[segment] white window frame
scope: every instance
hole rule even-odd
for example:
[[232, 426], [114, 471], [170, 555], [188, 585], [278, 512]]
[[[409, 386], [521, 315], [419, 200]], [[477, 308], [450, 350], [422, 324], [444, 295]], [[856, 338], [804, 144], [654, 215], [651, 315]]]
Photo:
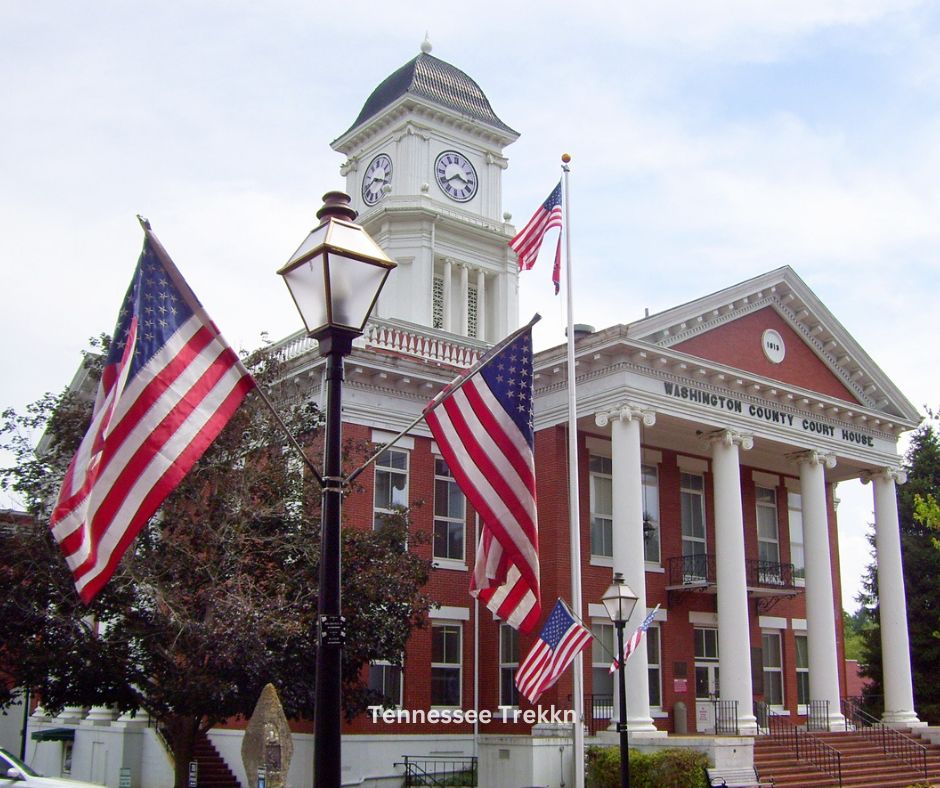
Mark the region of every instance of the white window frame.
[[[463, 654], [463, 628], [461, 622], [449, 620], [434, 620], [431, 624], [431, 635], [432, 639], [431, 650], [431, 706], [437, 708], [462, 708]], [[435, 671], [456, 671], [458, 696], [456, 704], [435, 703], [434, 692], [434, 683]], [[435, 633], [446, 629], [452, 633], [456, 631], [457, 641], [457, 662], [439, 661], [434, 661], [434, 641]], [[445, 639], [444, 649], [446, 653], [447, 647]]]
[[787, 495], [788, 517], [788, 527], [790, 543], [791, 561], [794, 567], [793, 573], [795, 585], [805, 586], [805, 548], [802, 509], [802, 498], [801, 493], [789, 489]]
[[[515, 675], [520, 661], [519, 650], [519, 634], [517, 630], [508, 624], [501, 622], [499, 630], [499, 700], [500, 706], [507, 706], [514, 707], [518, 706], [519, 693], [515, 683]], [[509, 698], [504, 696], [504, 688], [507, 677], [510, 682], [511, 689]], [[510, 654], [506, 653], [507, 643], [508, 637]]]
[[[589, 458], [590, 500], [591, 520], [590, 540], [592, 561], [604, 561], [612, 563], [613, 553], [612, 471], [611, 458], [597, 454], [591, 454]], [[599, 511], [598, 496], [596, 486], [605, 482], [610, 486], [610, 511]], [[608, 544], [595, 544], [595, 528], [600, 528], [601, 541], [609, 543], [609, 552], [602, 552]], [[606, 464], [610, 471], [598, 470], [594, 468], [595, 462]], [[601, 551], [594, 549], [600, 547]]]
[[[466, 569], [467, 538], [466, 519], [466, 501], [444, 459], [439, 456], [434, 456], [434, 505], [432, 543], [432, 556], [435, 566], [439, 568]], [[462, 554], [458, 557], [438, 555], [436, 551], [437, 545], [437, 532], [439, 524], [446, 525], [449, 532], [451, 526], [458, 525], [461, 535]], [[445, 505], [449, 505], [451, 493], [455, 487], [460, 498], [461, 515], [457, 516], [450, 513], [444, 514], [438, 514], [438, 482], [448, 485], [448, 497]], [[447, 471], [441, 474], [441, 468]]]
[[651, 710], [662, 710], [662, 648], [661, 629], [659, 625], [655, 623], [649, 626], [645, 634], [650, 688], [656, 685], [659, 702], [653, 703], [652, 693], [649, 697], [649, 702]]
[[[705, 479], [704, 474], [680, 470], [680, 530], [682, 545], [682, 557], [701, 554], [707, 572], [707, 557], [708, 550], [707, 537], [707, 522], [705, 500]], [[684, 496], [689, 496], [690, 500], [697, 501], [696, 507], [701, 516], [702, 536], [686, 535], [686, 524], [684, 515], [685, 509], [681, 504]], [[686, 553], [686, 544], [701, 545], [701, 552]], [[698, 479], [701, 485], [698, 489], [685, 483], [686, 477]], [[698, 574], [687, 572], [683, 574], [689, 579], [698, 579]]]
[[[407, 507], [409, 499], [409, 481], [410, 451], [395, 447], [391, 447], [383, 452], [376, 460], [374, 464], [373, 526], [374, 530], [379, 524], [383, 516], [394, 514], [397, 509], [378, 505], [381, 503], [377, 500], [380, 487], [379, 482], [380, 474], [386, 474], [393, 477], [398, 475], [404, 479], [404, 490], [403, 494], [404, 502], [401, 506]], [[404, 457], [404, 469], [389, 465], [380, 465], [386, 455], [393, 456], [399, 455]]]
[[387, 695], [384, 696], [393, 702], [392, 707], [399, 708], [403, 707], [404, 681], [404, 664], [396, 665], [387, 660], [372, 660], [369, 665], [369, 674], [368, 683], [371, 689], [372, 682], [372, 674], [373, 668], [381, 670], [382, 678], [383, 692], [386, 683], [385, 678], [390, 669], [398, 671], [398, 695], [397, 699]]
[[[776, 489], [761, 485], [755, 485], [755, 527], [758, 543], [758, 557], [760, 561], [777, 565], [777, 570], [767, 566], [765, 571], [761, 572], [760, 582], [776, 584], [783, 584], [783, 577], [779, 568], [781, 563], [780, 540]], [[761, 533], [761, 526], [762, 518], [772, 523], [774, 535], [772, 539]], [[774, 558], [764, 557], [763, 552], [766, 549], [776, 553]]]
[[658, 465], [643, 463], [641, 467], [641, 477], [644, 525], [648, 516], [652, 525], [651, 536], [655, 537], [654, 543], [655, 551], [651, 549], [651, 544], [644, 532], [644, 558], [646, 563], [658, 566], [661, 562], [660, 502], [659, 497], [659, 480]]
[[[765, 701], [774, 709], [783, 709], [786, 703], [785, 680], [783, 666], [783, 634], [781, 630], [775, 630], [764, 629], [761, 633], [761, 641], [762, 665]], [[775, 675], [779, 677], [780, 698], [778, 703], [768, 700], [768, 675]], [[775, 656], [777, 665], [769, 664], [768, 659], [771, 653], [767, 646], [770, 639], [776, 642]]]
[[[797, 692], [798, 714], [806, 714], [808, 711], [810, 697], [809, 680], [809, 667], [808, 636], [806, 632], [795, 632], [794, 653], [795, 669], [797, 684]], [[797, 643], [801, 639], [805, 642], [805, 646], [803, 650], [803, 655], [805, 659], [805, 665], [801, 665], [801, 660], [800, 655], [801, 651]], [[805, 685], [806, 693], [805, 703], [801, 703], [799, 698], [801, 682]]]
[[[613, 677], [609, 670], [617, 649], [617, 642], [615, 628], [612, 622], [599, 620], [591, 622], [591, 628], [593, 636], [592, 641], [591, 661], [592, 673], [592, 695], [610, 695], [613, 703]], [[610, 692], [603, 692], [598, 690], [597, 681], [599, 675], [605, 684], [609, 684]]]

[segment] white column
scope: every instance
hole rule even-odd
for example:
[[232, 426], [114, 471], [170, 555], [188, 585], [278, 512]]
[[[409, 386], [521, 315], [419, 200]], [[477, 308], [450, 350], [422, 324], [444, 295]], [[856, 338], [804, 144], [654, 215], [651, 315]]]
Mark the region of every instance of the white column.
[[459, 313], [461, 318], [460, 333], [463, 336], [468, 336], [469, 328], [468, 312], [469, 302], [468, 293], [469, 273], [467, 265], [459, 265], [460, 277], [460, 288], [459, 292], [460, 306]]
[[[599, 413], [594, 418], [599, 427], [611, 423], [612, 451], [612, 497], [613, 571], [622, 573], [626, 582], [638, 597], [632, 618], [625, 628], [625, 641], [647, 615], [643, 525], [643, 512], [640, 425], [652, 426], [655, 422], [655, 413], [625, 405], [606, 413]], [[627, 722], [630, 733], [657, 732], [650, 713], [647, 651], [644, 644], [630, 656], [625, 665], [625, 678], [627, 690]], [[619, 711], [615, 702], [614, 722], [619, 721]], [[615, 699], [620, 689], [615, 686]]]
[[896, 483], [906, 483], [906, 475], [898, 469], [886, 468], [879, 472], [867, 474], [863, 481], [872, 481], [875, 513], [877, 569], [881, 636], [884, 701], [883, 722], [894, 727], [922, 726], [914, 708], [907, 616], [896, 493]]
[[809, 670], [810, 700], [828, 700], [829, 725], [831, 730], [845, 730], [845, 721], [841, 708], [836, 632], [836, 623], [830, 548], [830, 536], [825, 477], [825, 468], [835, 468], [836, 460], [833, 455], [807, 450], [791, 457], [799, 466], [801, 492], [805, 563], [805, 598]]
[[485, 273], [482, 268], [477, 270], [476, 282], [477, 292], [477, 333], [476, 338], [480, 340], [486, 340], [487, 336], [486, 315], [485, 286]]
[[443, 329], [448, 332], [453, 332], [453, 328], [452, 313], [453, 315], [452, 277], [453, 261], [449, 258], [444, 258], [443, 263]]
[[739, 449], [749, 450], [753, 445], [753, 437], [730, 430], [721, 430], [709, 436], [712, 454], [715, 520], [715, 542], [720, 683], [720, 701], [737, 701], [738, 728], [742, 735], [757, 734], [756, 719], [753, 712], [753, 692], [751, 676], [751, 657], [744, 532], [741, 491]]

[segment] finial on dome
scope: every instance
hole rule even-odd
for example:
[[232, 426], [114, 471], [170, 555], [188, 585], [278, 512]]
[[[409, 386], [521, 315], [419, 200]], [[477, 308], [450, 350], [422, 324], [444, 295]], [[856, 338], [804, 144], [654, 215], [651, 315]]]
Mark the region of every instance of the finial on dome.
[[423, 41], [420, 46], [421, 53], [428, 54], [432, 51], [432, 45], [429, 39], [428, 32], [426, 31], [425, 39]]

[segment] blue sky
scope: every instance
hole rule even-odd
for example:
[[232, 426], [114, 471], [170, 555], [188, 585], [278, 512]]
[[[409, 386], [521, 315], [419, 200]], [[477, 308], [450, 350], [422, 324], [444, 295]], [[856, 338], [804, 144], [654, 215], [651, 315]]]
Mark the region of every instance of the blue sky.
[[[18, 406], [67, 383], [88, 337], [111, 329], [142, 240], [134, 215], [144, 213], [230, 342], [251, 349], [265, 330], [276, 339], [300, 327], [277, 270], [310, 229], [323, 192], [343, 185], [329, 142], [347, 129], [375, 85], [414, 55], [427, 30], [437, 56], [468, 72], [486, 92], [497, 114], [523, 136], [509, 148], [503, 206], [521, 223], [557, 182], [560, 153], [571, 152], [576, 321], [605, 326], [684, 302], [784, 264], [791, 265], [916, 406], [939, 405], [934, 303], [940, 293], [940, 16], [936, 4], [911, 0], [836, 0], [540, 3], [536, 12], [487, 1], [466, 6], [438, 2], [358, 3], [356, 9], [309, 2], [34, 2], [0, 1], [0, 84], [5, 85], [0, 140], [0, 256], [5, 288], [0, 341], [7, 371], [0, 389], [0, 405]], [[869, 488], [840, 487], [844, 588], [852, 596], [867, 555], [864, 535], [871, 508]], [[560, 341], [563, 316], [544, 267], [523, 279], [521, 312], [546, 315], [536, 339], [542, 347]]]

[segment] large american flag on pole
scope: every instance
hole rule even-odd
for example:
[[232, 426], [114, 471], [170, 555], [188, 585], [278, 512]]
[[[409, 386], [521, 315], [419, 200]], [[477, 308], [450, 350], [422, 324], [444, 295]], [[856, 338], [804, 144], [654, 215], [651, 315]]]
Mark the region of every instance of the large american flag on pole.
[[230, 349], [144, 220], [144, 246], [120, 312], [97, 392], [92, 421], [68, 469], [51, 518], [52, 531], [65, 556], [80, 596], [87, 605], [109, 580], [125, 551], [151, 516], [217, 436], [254, 383], [235, 353]]
[[589, 630], [575, 619], [563, 601], [559, 599], [556, 603], [541, 632], [538, 639], [523, 661], [519, 665], [516, 672], [516, 685], [520, 692], [534, 705], [542, 693], [554, 685], [575, 656], [590, 643], [592, 636]]
[[[562, 205], [562, 184], [561, 180], [546, 199], [539, 207], [526, 225], [515, 235], [508, 245], [518, 254], [519, 270], [530, 270], [536, 263], [545, 235], [551, 228], [561, 228], [563, 224]], [[559, 291], [560, 279], [561, 245], [561, 232], [559, 232], [556, 249], [552, 276], [556, 295]]]
[[[642, 640], [644, 634], [651, 625], [660, 606], [658, 603], [655, 608], [650, 612], [624, 645], [624, 651], [623, 658], [625, 663], [629, 657], [636, 649]], [[609, 668], [609, 673], [615, 673], [619, 668], [619, 662], [616, 658]]]
[[532, 404], [532, 327], [537, 318], [499, 344], [442, 391], [425, 409], [425, 419], [458, 485], [480, 517], [482, 525], [470, 590], [499, 618], [523, 632], [531, 632], [541, 615]]

